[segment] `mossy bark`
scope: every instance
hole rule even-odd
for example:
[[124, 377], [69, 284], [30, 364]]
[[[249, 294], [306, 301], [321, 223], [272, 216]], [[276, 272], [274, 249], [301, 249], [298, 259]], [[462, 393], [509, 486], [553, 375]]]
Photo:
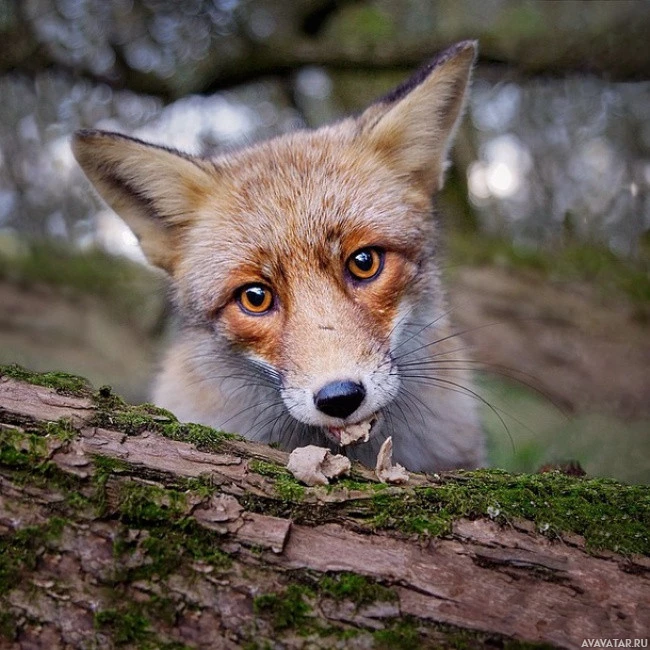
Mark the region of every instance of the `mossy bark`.
[[310, 488], [299, 485], [284, 468], [287, 454], [203, 427], [178, 423], [171, 414], [151, 406], [130, 407], [105, 388], [96, 391], [64, 374], [37, 375], [15, 368], [0, 368], [0, 647], [334, 648], [581, 647], [584, 638], [642, 639], [650, 627], [649, 605], [650, 495], [648, 488], [559, 475], [516, 476], [490, 471], [431, 476], [413, 475], [407, 488], [380, 485], [368, 470], [355, 466], [352, 477], [326, 487]]

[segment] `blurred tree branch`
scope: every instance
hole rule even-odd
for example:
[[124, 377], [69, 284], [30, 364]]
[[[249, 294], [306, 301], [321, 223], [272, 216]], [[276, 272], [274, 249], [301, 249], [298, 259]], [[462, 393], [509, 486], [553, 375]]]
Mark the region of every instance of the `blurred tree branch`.
[[[340, 0], [281, 2], [277, 0], [251, 0], [236, 7], [227, 31], [212, 30], [206, 55], [198, 59], [178, 57], [172, 70], [160, 75], [155, 69], [138, 69], [124, 53], [127, 35], [122, 28], [124, 21], [142, 21], [135, 31], [147, 35], [154, 11], [145, 0], [136, 0], [127, 17], [114, 8], [107, 12], [115, 19], [100, 27], [114, 53], [112, 65], [100, 74], [81, 57], [67, 56], [61, 47], [53, 48], [41, 30], [35, 29], [36, 3], [0, 0], [0, 36], [4, 41], [0, 56], [0, 74], [15, 70], [31, 76], [44, 68], [59, 69], [119, 88], [148, 93], [169, 100], [190, 93], [209, 93], [269, 74], [285, 75], [306, 65], [322, 65], [332, 70], [383, 70], [411, 68], [454, 41], [477, 37], [481, 44], [481, 74], [488, 74], [494, 66], [510, 68], [514, 75], [561, 75], [592, 73], [611, 80], [624, 81], [650, 78], [650, 50], [647, 46], [647, 35], [650, 31], [650, 14], [646, 3], [624, 0], [615, 2], [575, 0], [523, 3], [513, 0], [479, 3], [472, 0], [444, 0], [434, 3]], [[170, 19], [182, 19], [181, 14], [169, 13]]]

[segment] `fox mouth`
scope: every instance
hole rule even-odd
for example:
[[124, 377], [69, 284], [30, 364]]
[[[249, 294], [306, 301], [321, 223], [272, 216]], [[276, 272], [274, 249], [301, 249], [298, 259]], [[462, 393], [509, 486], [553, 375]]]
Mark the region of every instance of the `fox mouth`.
[[378, 421], [378, 414], [374, 414], [368, 418], [357, 423], [345, 425], [341, 427], [335, 426], [329, 426], [325, 429], [328, 436], [332, 441], [341, 446], [353, 445], [368, 442], [372, 431]]

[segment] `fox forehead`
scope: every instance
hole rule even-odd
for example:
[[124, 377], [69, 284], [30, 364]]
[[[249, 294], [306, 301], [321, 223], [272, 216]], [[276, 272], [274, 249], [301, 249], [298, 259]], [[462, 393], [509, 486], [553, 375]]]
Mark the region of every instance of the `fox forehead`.
[[428, 239], [430, 198], [425, 191], [420, 192], [409, 179], [402, 179], [377, 152], [356, 141], [351, 128], [344, 123], [314, 132], [299, 132], [268, 141], [214, 161], [214, 188], [196, 199], [201, 203], [195, 207], [196, 220], [187, 232], [176, 278], [182, 283], [184, 277], [197, 279], [198, 269], [210, 270], [213, 287], [241, 274], [233, 271], [248, 268], [253, 280], [285, 272], [293, 266], [309, 267], [315, 263], [323, 268], [332, 260], [347, 256], [359, 248], [373, 245], [396, 250], [415, 262], [422, 253], [423, 242]]

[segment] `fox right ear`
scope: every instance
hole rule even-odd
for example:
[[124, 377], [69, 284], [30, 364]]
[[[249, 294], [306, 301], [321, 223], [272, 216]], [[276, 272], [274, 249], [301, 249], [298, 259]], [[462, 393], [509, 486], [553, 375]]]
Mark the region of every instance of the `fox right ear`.
[[388, 95], [369, 107], [358, 119], [362, 137], [386, 158], [397, 172], [418, 181], [430, 193], [436, 192], [442, 187], [447, 155], [466, 103], [472, 68], [477, 52], [476, 41], [463, 41], [440, 53], [433, 61]]
[[200, 159], [191, 157], [167, 148], [151, 145], [136, 139], [115, 133], [83, 130], [75, 133], [72, 144], [73, 152], [80, 166], [103, 198], [133, 230], [147, 259], [153, 264], [171, 273], [177, 261], [179, 233], [193, 221], [202, 198], [206, 196], [210, 178], [206, 163]]

